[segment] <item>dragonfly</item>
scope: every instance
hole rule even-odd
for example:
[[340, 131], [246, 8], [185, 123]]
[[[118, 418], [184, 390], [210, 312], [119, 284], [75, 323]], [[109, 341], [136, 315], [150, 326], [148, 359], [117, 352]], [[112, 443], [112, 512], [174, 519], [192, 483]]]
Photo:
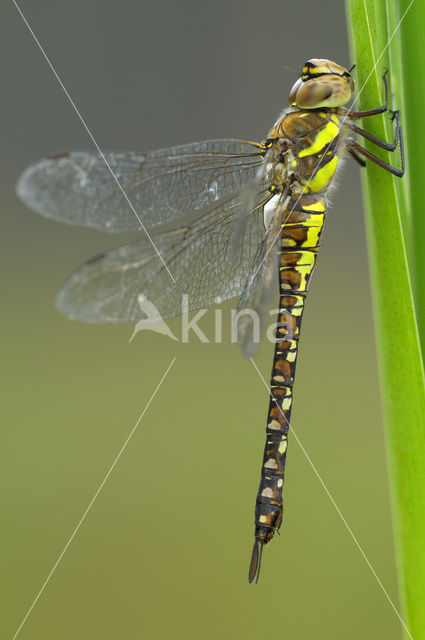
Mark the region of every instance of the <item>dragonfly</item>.
[[[326, 59], [309, 59], [289, 93], [289, 104], [261, 143], [232, 139], [209, 140], [145, 153], [129, 152], [68, 152], [44, 159], [28, 167], [17, 183], [17, 193], [27, 206], [44, 216], [70, 224], [86, 226], [109, 232], [143, 231], [140, 239], [96, 256], [78, 268], [60, 288], [56, 301], [58, 309], [73, 319], [91, 323], [134, 322], [140, 319], [140, 296], [154, 304], [163, 320], [181, 314], [181, 295], [186, 295], [191, 311], [239, 296], [237, 311], [248, 308], [255, 311], [262, 322], [273, 295], [279, 295], [265, 444], [259, 488], [255, 505], [254, 542], [249, 568], [249, 582], [258, 582], [263, 548], [280, 529], [283, 513], [283, 489], [297, 355], [304, 308], [318, 252], [326, 212], [328, 192], [344, 156], [348, 154], [362, 166], [369, 160], [397, 177], [404, 175], [404, 153], [399, 111], [389, 110], [388, 69], [383, 76], [385, 104], [360, 112], [345, 107], [353, 98], [355, 87], [352, 71]], [[387, 143], [356, 125], [357, 120], [387, 113], [395, 123], [393, 142]], [[238, 339], [246, 356], [255, 350], [254, 324], [250, 315], [239, 314]], [[400, 151], [400, 169], [389, 164], [358, 143], [360, 137], [389, 152]]]

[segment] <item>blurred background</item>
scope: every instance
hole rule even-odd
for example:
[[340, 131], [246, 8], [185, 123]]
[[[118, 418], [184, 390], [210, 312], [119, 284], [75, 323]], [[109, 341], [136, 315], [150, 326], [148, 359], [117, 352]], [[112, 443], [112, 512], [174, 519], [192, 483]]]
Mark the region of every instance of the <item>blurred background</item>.
[[[401, 625], [294, 438], [290, 441], [285, 488], [285, 514], [280, 536], [265, 549], [260, 583], [248, 586], [247, 573], [253, 538], [253, 513], [263, 449], [268, 394], [254, 369], [233, 344], [174, 343], [164, 336], [144, 331], [129, 344], [133, 326], [91, 326], [69, 321], [54, 309], [54, 296], [63, 279], [86, 258], [128, 240], [128, 236], [113, 236], [51, 222], [30, 212], [15, 198], [14, 185], [25, 166], [43, 156], [70, 149], [93, 149], [92, 143], [12, 3], [6, 4], [1, 22], [3, 97], [1, 160], [3, 363], [1, 453], [2, 637], [11, 639], [173, 357], [175, 363], [21, 631], [22, 639], [211, 638], [281, 637], [295, 639], [401, 638]], [[21, 0], [21, 8], [100, 146], [112, 150], [148, 150], [217, 136], [261, 140], [287, 102], [287, 95], [303, 62], [312, 57], [327, 57], [350, 66], [343, 3], [306, 1], [302, 3], [251, 0], [228, 2], [75, 0], [71, 3]], [[391, 597], [398, 603], [383, 434], [358, 167], [348, 160], [338, 192], [333, 198], [321, 252], [304, 320], [292, 425]], [[273, 347], [265, 341], [255, 360], [266, 380], [270, 374]], [[199, 326], [212, 337], [214, 314], [209, 312]], [[221, 306], [227, 319], [233, 302]], [[169, 325], [180, 336], [179, 319]]]

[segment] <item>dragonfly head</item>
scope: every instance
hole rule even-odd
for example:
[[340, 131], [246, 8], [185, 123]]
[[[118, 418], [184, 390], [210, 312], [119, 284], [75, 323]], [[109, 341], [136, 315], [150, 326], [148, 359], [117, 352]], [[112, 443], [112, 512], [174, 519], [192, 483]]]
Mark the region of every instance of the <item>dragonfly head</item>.
[[347, 103], [350, 99], [354, 90], [354, 81], [350, 72], [343, 67], [329, 60], [323, 59], [311, 59], [305, 63], [301, 75], [292, 88], [289, 98], [289, 104], [304, 109], [327, 108], [333, 108], [341, 106]]

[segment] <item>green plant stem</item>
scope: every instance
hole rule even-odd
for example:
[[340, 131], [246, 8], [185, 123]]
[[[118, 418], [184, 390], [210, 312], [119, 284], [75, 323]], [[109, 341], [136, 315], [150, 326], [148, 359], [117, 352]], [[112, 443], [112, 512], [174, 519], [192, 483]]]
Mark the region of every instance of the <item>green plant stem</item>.
[[[404, 101], [404, 88], [405, 75], [403, 71], [401, 44], [401, 31], [405, 24], [403, 19], [403, 26], [399, 24], [400, 20], [397, 3], [390, 0], [385, 0], [387, 12], [387, 34], [394, 34], [388, 51], [391, 73], [389, 80], [391, 91], [391, 108], [401, 110], [401, 120], [403, 132], [407, 132], [406, 121], [406, 109]], [[410, 172], [407, 170], [402, 180], [396, 180], [395, 184], [397, 192], [400, 216], [403, 230], [410, 273], [414, 267], [412, 255], [412, 232], [409, 201], [409, 186]], [[404, 139], [406, 158], [408, 158], [408, 149], [407, 138], [405, 134]], [[387, 126], [387, 135], [390, 129]]]
[[400, 27], [401, 35], [401, 57], [403, 72], [404, 110], [405, 121], [409, 124], [406, 128], [406, 146], [409, 151], [407, 159], [409, 180], [407, 186], [407, 196], [409, 200], [411, 213], [411, 239], [413, 258], [413, 281], [415, 301], [423, 358], [425, 350], [425, 218], [423, 191], [424, 153], [423, 148], [425, 140], [425, 120], [424, 115], [425, 95], [425, 73], [418, 74], [415, 70], [417, 59], [422, 63], [425, 46], [425, 2], [421, 0], [415, 0], [412, 5], [409, 0], [400, 0], [400, 15], [408, 12]]
[[[411, 635], [405, 630], [406, 637], [425, 640], [425, 392], [424, 375], [403, 231], [394, 177], [369, 161], [363, 178], [366, 206], [366, 224], [381, 386], [385, 423], [389, 470], [402, 615]], [[357, 64], [358, 88], [361, 92], [360, 101], [356, 108], [369, 108], [383, 103], [382, 76], [384, 68], [389, 66], [388, 50], [380, 57], [389, 40], [387, 14], [388, 0], [348, 0], [348, 10], [354, 60]], [[380, 139], [386, 139], [385, 115], [365, 118], [362, 125]], [[398, 162], [386, 152], [378, 155], [388, 162]], [[368, 144], [369, 149], [375, 153], [377, 149]]]

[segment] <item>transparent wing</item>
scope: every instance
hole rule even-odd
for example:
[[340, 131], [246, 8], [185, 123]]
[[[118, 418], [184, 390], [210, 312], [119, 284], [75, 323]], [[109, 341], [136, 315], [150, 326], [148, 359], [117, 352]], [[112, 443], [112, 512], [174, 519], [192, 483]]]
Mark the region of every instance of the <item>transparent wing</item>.
[[[213, 140], [145, 153], [124, 152], [120, 153], [105, 153], [106, 161], [122, 187], [122, 191], [102, 157], [98, 153], [73, 152], [42, 160], [28, 167], [19, 180], [17, 186], [17, 194], [30, 208], [47, 217], [71, 224], [77, 224], [111, 232], [121, 232], [141, 229], [139, 217], [145, 227], [149, 228], [168, 223], [189, 214], [188, 222], [195, 220], [202, 209], [240, 188], [254, 178], [256, 168], [262, 161], [263, 146], [239, 140]], [[126, 196], [136, 212], [132, 211]]]
[[[270, 196], [263, 183], [258, 185], [254, 199], [250, 186], [205, 208], [202, 217], [196, 223], [163, 233], [152, 235], [153, 240], [175, 281], [173, 281], [147, 238], [119, 247], [88, 261], [69, 277], [57, 296], [57, 306], [66, 315], [87, 322], [122, 322], [139, 320], [144, 316], [139, 305], [141, 299], [154, 304], [163, 319], [180, 315], [182, 311], [182, 296], [187, 295], [188, 309], [196, 309], [240, 295], [250, 272], [258, 246], [264, 235], [263, 217], [262, 212], [264, 203]], [[247, 193], [252, 204], [250, 210], [246, 211]]]
[[247, 279], [238, 303], [237, 341], [246, 357], [252, 356], [256, 351], [272, 305], [273, 300], [278, 292], [278, 250], [280, 246], [280, 229], [285, 203], [285, 196], [283, 192], [277, 204], [275, 214], [271, 219], [266, 231], [258, 247], [252, 266], [252, 270]]

